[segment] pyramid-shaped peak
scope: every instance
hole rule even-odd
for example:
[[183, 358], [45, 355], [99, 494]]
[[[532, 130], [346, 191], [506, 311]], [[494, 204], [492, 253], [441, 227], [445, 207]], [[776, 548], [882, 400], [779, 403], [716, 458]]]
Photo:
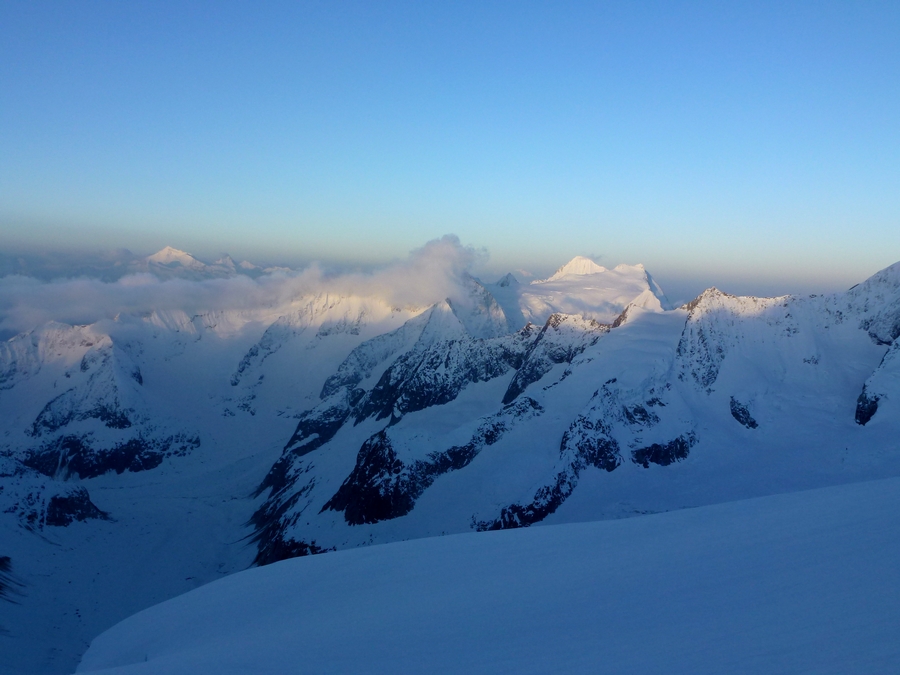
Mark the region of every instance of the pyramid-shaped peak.
[[607, 269], [597, 264], [592, 260], [583, 256], [576, 256], [571, 260], [556, 271], [547, 281], [550, 281], [569, 276], [602, 273], [607, 271]]
[[501, 287], [506, 287], [518, 285], [519, 283], [515, 276], [511, 273], [507, 273], [506, 275], [499, 280], [496, 284], [496, 286]]

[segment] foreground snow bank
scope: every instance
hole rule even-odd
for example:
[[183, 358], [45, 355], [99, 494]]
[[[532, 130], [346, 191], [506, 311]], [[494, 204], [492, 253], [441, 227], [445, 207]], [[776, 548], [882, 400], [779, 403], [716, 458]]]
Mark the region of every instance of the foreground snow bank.
[[900, 479], [895, 478], [620, 520], [452, 536], [390, 544], [289, 560], [234, 575], [139, 613], [97, 637], [84, 658], [78, 672], [133, 673], [545, 673], [886, 673], [900, 670], [900, 565]]

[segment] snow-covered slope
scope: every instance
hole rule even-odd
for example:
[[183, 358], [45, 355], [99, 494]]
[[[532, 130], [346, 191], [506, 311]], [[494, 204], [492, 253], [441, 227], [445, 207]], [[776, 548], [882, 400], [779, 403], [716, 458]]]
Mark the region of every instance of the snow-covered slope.
[[94, 639], [77, 672], [123, 675], [134, 673], [395, 673], [722, 673], [767, 675], [778, 672], [889, 674], [900, 666], [900, 644], [895, 636], [900, 614], [900, 481], [896, 478], [621, 520], [425, 539], [284, 562], [237, 574], [142, 612]]
[[896, 473], [900, 468], [899, 419], [883, 412], [877, 424], [868, 421], [896, 397], [896, 360], [881, 337], [870, 337], [874, 325], [893, 325], [897, 290], [891, 284], [866, 282], [871, 292], [808, 298], [737, 298], [711, 288], [683, 309], [666, 312], [631, 306], [612, 327], [571, 315], [553, 314], [540, 331], [531, 325], [507, 337], [479, 341], [445, 325], [433, 333], [446, 337], [401, 347], [399, 337], [389, 362], [369, 363], [365, 372], [351, 378], [355, 356], [340, 366], [342, 387], [329, 388], [320, 404], [303, 415], [291, 440], [259, 489], [269, 497], [255, 515], [260, 562], [329, 549], [470, 530], [521, 527], [542, 521], [565, 522], [671, 509]]
[[[0, 672], [67, 672], [93, 636], [133, 612], [253, 564], [316, 553], [436, 535], [619, 518], [900, 474], [900, 357], [900, 263], [845, 293], [823, 297], [739, 298], [711, 289], [681, 309], [667, 310], [662, 293], [641, 266], [605, 269], [578, 258], [543, 283], [485, 285], [453, 267], [452, 282], [425, 303], [423, 293], [387, 293], [318, 278], [311, 288], [291, 279], [265, 302], [211, 310], [155, 308], [81, 326], [50, 322], [0, 345], [0, 556], [9, 556], [23, 594], [20, 604], [0, 604], [0, 624], [10, 632], [0, 653]], [[262, 290], [273, 278], [201, 281], [196, 287]], [[191, 283], [177, 280], [152, 283], [184, 291]], [[161, 264], [183, 267], [177, 251]], [[422, 279], [422, 268], [413, 266], [413, 284]]]

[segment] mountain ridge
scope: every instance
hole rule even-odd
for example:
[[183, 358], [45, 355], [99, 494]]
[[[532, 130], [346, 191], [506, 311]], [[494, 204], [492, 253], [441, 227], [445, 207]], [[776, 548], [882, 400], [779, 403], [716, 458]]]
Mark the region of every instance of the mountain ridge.
[[[0, 344], [0, 533], [27, 595], [4, 625], [28, 627], [16, 634], [9, 662], [26, 671], [40, 659], [46, 672], [70, 672], [80, 651], [96, 633], [130, 614], [232, 571], [285, 558], [442, 534], [611, 519], [900, 474], [897, 404], [900, 399], [900, 264], [888, 267], [846, 293], [823, 296], [737, 297], [711, 288], [679, 309], [665, 309], [664, 294], [642, 266], [625, 266], [535, 284], [487, 284], [461, 273], [450, 291], [439, 286], [431, 303], [405, 306], [389, 298], [321, 286], [281, 295], [276, 303], [233, 310], [162, 309], [121, 315], [85, 326], [48, 322]], [[48, 641], [61, 647], [49, 657]], [[103, 584], [87, 583], [102, 572]]]

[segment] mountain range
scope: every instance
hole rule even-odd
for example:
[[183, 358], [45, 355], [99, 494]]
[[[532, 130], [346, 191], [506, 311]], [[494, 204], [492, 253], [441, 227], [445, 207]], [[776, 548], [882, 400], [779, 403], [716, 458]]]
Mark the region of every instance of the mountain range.
[[[140, 610], [247, 567], [315, 554], [442, 535], [621, 519], [900, 475], [900, 262], [843, 293], [817, 296], [736, 297], [713, 288], [676, 309], [642, 265], [603, 268], [587, 258], [575, 258], [546, 280], [522, 284], [511, 274], [490, 284], [462, 272], [446, 295], [425, 302], [401, 303], [376, 289], [351, 292], [337, 283], [239, 309], [128, 311], [85, 325], [45, 322], [0, 344], [0, 592], [9, 587], [17, 604], [0, 603], [3, 649], [0, 672], [69, 673], [97, 634]], [[225, 257], [210, 266], [168, 247], [127, 267], [131, 271], [189, 280], [271, 274]]]

